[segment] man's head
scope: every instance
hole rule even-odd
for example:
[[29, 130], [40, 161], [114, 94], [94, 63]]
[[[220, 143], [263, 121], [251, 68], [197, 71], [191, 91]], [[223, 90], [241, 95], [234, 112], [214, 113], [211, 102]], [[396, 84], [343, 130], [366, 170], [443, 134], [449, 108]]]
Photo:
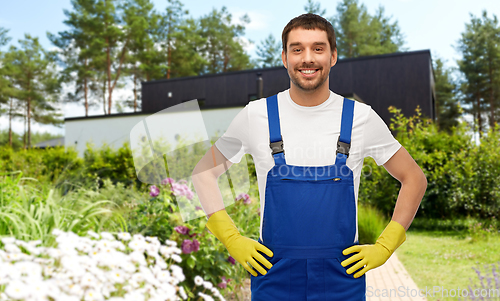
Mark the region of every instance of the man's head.
[[329, 76], [330, 68], [336, 64], [337, 59], [337, 55], [334, 30], [330, 22], [317, 15], [311, 14], [304, 14], [293, 19], [288, 23], [284, 30], [282, 36], [283, 42], [282, 61], [290, 77], [292, 90], [298, 89], [305, 92], [328, 91], [328, 85], [327, 80]]
[[287, 50], [288, 36], [291, 30], [298, 28], [303, 28], [307, 30], [318, 29], [326, 32], [327, 36], [330, 46], [331, 51], [334, 52], [336, 49], [336, 41], [335, 32], [332, 25], [329, 21], [318, 15], [309, 13], [307, 14], [303, 14], [290, 20], [288, 24], [285, 27], [282, 33], [282, 42], [283, 50], [286, 54]]

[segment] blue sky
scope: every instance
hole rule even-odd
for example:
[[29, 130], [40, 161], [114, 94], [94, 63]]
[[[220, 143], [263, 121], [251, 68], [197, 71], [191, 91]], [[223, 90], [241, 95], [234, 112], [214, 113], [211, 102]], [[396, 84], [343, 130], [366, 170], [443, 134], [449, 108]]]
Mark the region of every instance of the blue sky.
[[[486, 9], [490, 18], [493, 14], [500, 17], [500, 0], [419, 0], [358, 0], [366, 6], [370, 14], [374, 14], [379, 5], [384, 5], [386, 16], [392, 16], [392, 20], [397, 20], [406, 42], [405, 46], [411, 50], [429, 49], [434, 59], [440, 57], [446, 60], [448, 66], [454, 67], [459, 56], [454, 47], [460, 37], [460, 33], [465, 30], [465, 24], [470, 21], [470, 13], [476, 16], [480, 16], [482, 11]], [[304, 6], [308, 0], [268, 1], [261, 0], [243, 1], [215, 0], [211, 1], [201, 0], [181, 0], [192, 17], [198, 17], [206, 14], [214, 8], [226, 7], [235, 20], [246, 13], [250, 16], [251, 22], [247, 27], [245, 37], [255, 43], [247, 48], [250, 54], [255, 58], [255, 46], [271, 33], [278, 39], [281, 35], [282, 29], [290, 19], [304, 12]], [[10, 29], [11, 44], [18, 45], [17, 40], [24, 38], [24, 34], [28, 33], [39, 38], [43, 46], [48, 49], [53, 47], [46, 36], [46, 32], [56, 33], [65, 30], [63, 9], [71, 9], [71, 0], [48, 0], [44, 1], [26, 0], [8, 1], [2, 0], [0, 12], [0, 26]], [[327, 10], [326, 17], [335, 15], [338, 1], [318, 0], [322, 7]], [[62, 134], [65, 130], [47, 126], [32, 125], [35, 131], [48, 131]], [[84, 111], [79, 108], [67, 108], [63, 109], [66, 116], [84, 116]], [[153, 0], [156, 10], [163, 11], [167, 5], [167, 0]], [[0, 129], [7, 129], [6, 119], [0, 118]], [[22, 125], [20, 121], [14, 128], [17, 133], [22, 133]], [[103, 109], [99, 108], [93, 115], [101, 113]]]

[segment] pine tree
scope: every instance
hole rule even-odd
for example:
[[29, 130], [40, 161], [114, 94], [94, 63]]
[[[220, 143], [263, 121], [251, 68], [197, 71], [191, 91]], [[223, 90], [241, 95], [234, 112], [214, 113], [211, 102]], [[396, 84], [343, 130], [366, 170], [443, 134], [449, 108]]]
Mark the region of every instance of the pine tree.
[[443, 130], [450, 131], [454, 127], [458, 126], [459, 121], [458, 120], [462, 112], [457, 95], [458, 91], [458, 87], [451, 77], [452, 71], [451, 69], [445, 67], [442, 59], [438, 58], [433, 63], [436, 99], [436, 109], [437, 123], [440, 129]]
[[58, 97], [60, 92], [61, 82], [55, 68], [56, 58], [56, 53], [44, 50], [37, 38], [33, 38], [27, 33], [24, 40], [19, 40], [21, 49], [11, 46], [9, 51], [6, 55], [5, 62], [8, 67], [8, 72], [12, 86], [11, 95], [23, 103], [25, 110], [25, 122], [27, 129], [25, 132], [25, 141], [24, 148], [31, 148], [31, 124], [32, 120], [44, 124], [50, 124], [59, 126], [63, 123], [63, 119], [57, 118], [62, 116], [54, 105], [58, 103]]
[[[464, 79], [461, 84], [462, 100], [468, 112], [474, 116], [474, 122], [478, 129], [480, 137], [485, 130], [486, 125], [493, 126], [498, 118], [500, 106], [500, 92], [499, 94], [500, 76], [499, 72], [500, 66], [500, 31], [498, 24], [497, 17], [493, 15], [493, 19], [489, 19], [485, 10], [482, 14], [482, 19], [471, 15], [470, 23], [466, 24], [466, 30], [461, 35], [457, 48], [462, 53], [462, 59], [457, 62]], [[488, 116], [489, 123], [486, 122]]]
[[275, 40], [274, 35], [270, 34], [265, 40], [261, 41], [261, 44], [257, 46], [257, 50], [258, 60], [262, 68], [269, 67], [279, 66], [282, 64], [281, 55], [281, 43]]
[[[200, 36], [205, 39], [205, 47], [201, 49], [208, 64], [205, 68], [204, 73], [215, 73], [248, 69], [252, 67], [249, 55], [243, 50], [243, 42], [240, 38], [244, 33], [245, 27], [241, 24], [236, 25], [232, 23], [232, 16], [227, 10], [225, 6], [219, 11], [214, 9], [208, 14], [200, 18], [199, 22], [200, 26]], [[248, 16], [244, 15], [241, 19], [242, 24], [248, 24], [250, 21]]]
[[373, 55], [397, 52], [403, 50], [404, 41], [396, 20], [392, 24], [389, 18], [384, 16], [384, 8], [380, 6], [375, 16], [371, 16], [363, 4], [359, 4], [357, 0], [344, 0], [337, 5], [337, 15], [332, 18], [332, 23], [336, 31], [338, 54], [339, 58], [351, 58], [361, 56]]

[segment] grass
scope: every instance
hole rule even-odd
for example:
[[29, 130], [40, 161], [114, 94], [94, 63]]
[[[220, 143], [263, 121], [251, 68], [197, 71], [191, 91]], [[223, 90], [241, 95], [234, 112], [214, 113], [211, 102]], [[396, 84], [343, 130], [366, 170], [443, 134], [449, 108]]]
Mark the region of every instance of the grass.
[[[479, 279], [473, 267], [478, 268], [484, 272], [484, 264], [496, 263], [500, 262], [500, 238], [498, 234], [480, 238], [466, 230], [457, 231], [443, 230], [430, 231], [426, 230], [414, 230], [410, 229], [407, 234], [407, 240], [397, 251], [398, 257], [420, 289], [432, 289], [435, 285], [446, 289], [462, 289], [479, 284]], [[442, 297], [440, 292], [433, 297], [426, 297], [430, 301], [458, 300], [458, 297]]]

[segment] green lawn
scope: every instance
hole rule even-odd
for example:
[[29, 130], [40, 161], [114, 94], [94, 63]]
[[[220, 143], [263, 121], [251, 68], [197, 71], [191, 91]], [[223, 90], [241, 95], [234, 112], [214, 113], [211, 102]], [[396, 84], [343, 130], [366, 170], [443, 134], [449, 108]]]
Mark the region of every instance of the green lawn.
[[[414, 231], [410, 229], [407, 234], [407, 240], [397, 251], [397, 255], [419, 288], [423, 289], [427, 288], [431, 290], [435, 285], [447, 289], [462, 290], [472, 284], [471, 278], [474, 284], [479, 284], [478, 276], [472, 267], [480, 268], [484, 276], [485, 272], [484, 264], [500, 262], [500, 235], [492, 236], [487, 239], [474, 240], [464, 231]], [[441, 292], [432, 297], [428, 297], [428, 300], [458, 300], [458, 297], [442, 298]], [[491, 267], [488, 273], [491, 277]]]

